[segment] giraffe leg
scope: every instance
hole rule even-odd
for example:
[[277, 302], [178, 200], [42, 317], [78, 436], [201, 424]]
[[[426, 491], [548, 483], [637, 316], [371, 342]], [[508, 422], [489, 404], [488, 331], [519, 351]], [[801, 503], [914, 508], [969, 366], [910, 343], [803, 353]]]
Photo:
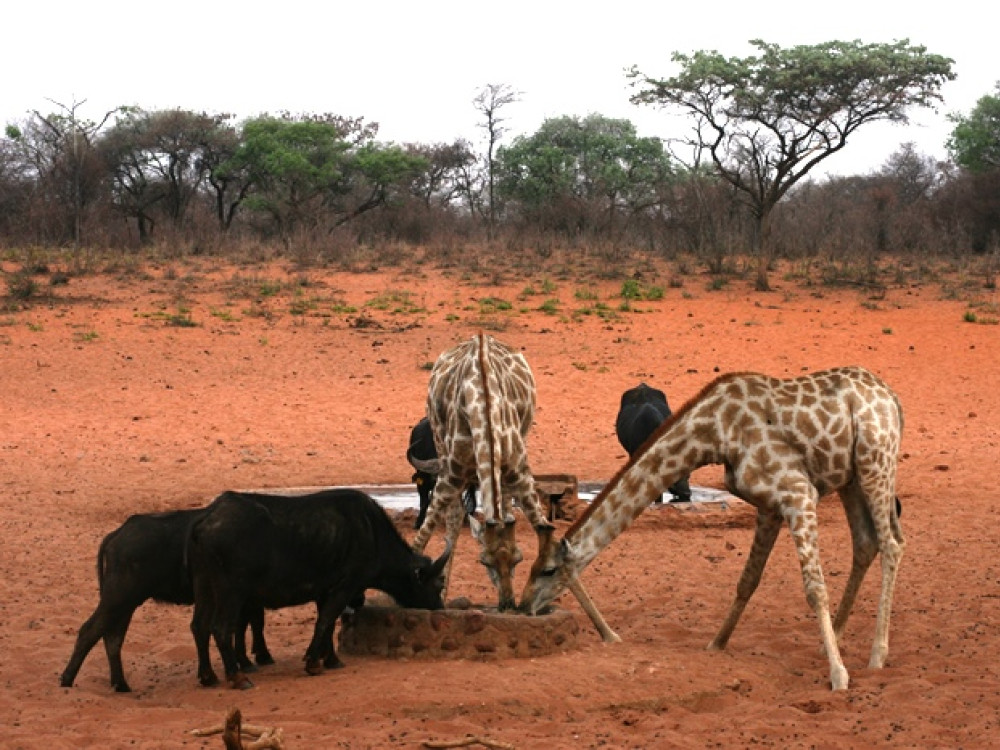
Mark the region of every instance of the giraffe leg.
[[441, 594], [442, 599], [447, 605], [447, 599], [453, 562], [455, 558], [455, 552], [464, 517], [464, 507], [460, 500], [460, 491], [454, 495], [454, 500], [446, 507], [445, 522], [446, 549], [451, 550], [444, 572], [444, 584]]
[[736, 596], [727, 616], [715, 637], [709, 645], [708, 649], [721, 650], [725, 647], [741, 616], [749, 600], [758, 586], [762, 573], [782, 525], [783, 520], [780, 515], [758, 509], [754, 539], [743, 570], [737, 585]]
[[622, 639], [610, 627], [586, 591], [578, 578], [574, 577], [566, 586], [574, 595], [585, 612], [589, 617], [605, 643], [621, 643]]
[[869, 668], [880, 668], [884, 666], [888, 653], [888, 649], [890, 618], [897, 572], [905, 547], [905, 543], [898, 521], [893, 511], [895, 500], [894, 481], [887, 487], [883, 485], [866, 490], [871, 503], [870, 507], [878, 540], [878, 545], [881, 562], [882, 582], [876, 622], [875, 635], [869, 662]]
[[418, 531], [411, 546], [417, 552], [423, 552], [435, 528], [443, 519], [445, 523], [445, 533], [446, 549], [452, 550], [444, 571], [445, 584], [442, 593], [442, 598], [446, 602], [452, 566], [455, 556], [455, 547], [460, 534], [464, 511], [461, 501], [462, 486], [456, 485], [449, 476], [441, 475], [436, 483], [430, 504], [424, 522]]
[[[539, 501], [530, 470], [525, 466], [519, 475], [519, 479], [513, 483], [512, 493], [517, 497], [526, 516], [539, 535], [539, 548], [541, 550], [543, 537], [551, 533], [552, 525], [547, 519]], [[614, 632], [598, 609], [578, 578], [574, 577], [567, 586], [591, 621], [605, 643], [619, 643], [623, 640]]]
[[834, 633], [840, 643], [849, 617], [861, 585], [866, 574], [878, 551], [875, 527], [861, 488], [855, 481], [839, 492], [847, 518], [852, 538], [852, 565], [850, 574], [834, 619]]
[[516, 499], [526, 517], [534, 529], [539, 532], [552, 526], [549, 522], [538, 498], [533, 477], [526, 464], [521, 466], [519, 470], [504, 477], [507, 482], [509, 494]]
[[831, 686], [835, 691], [848, 688], [849, 676], [841, 657], [830, 613], [828, 594], [819, 557], [816, 507], [818, 500], [815, 489], [808, 484], [808, 490], [802, 493], [798, 502], [793, 497], [781, 503], [797, 552], [807, 601], [816, 615], [819, 622], [823, 645], [829, 662]]
[[880, 547], [882, 574], [882, 583], [876, 623], [876, 632], [868, 667], [873, 668], [880, 668], [884, 666], [888, 653], [888, 642], [890, 619], [896, 576], [905, 545], [903, 541], [891, 537], [885, 540], [880, 540]]
[[423, 552], [434, 531], [446, 514], [447, 508], [437, 485], [432, 494], [432, 499], [425, 515], [424, 520], [417, 532], [411, 546], [418, 554]]

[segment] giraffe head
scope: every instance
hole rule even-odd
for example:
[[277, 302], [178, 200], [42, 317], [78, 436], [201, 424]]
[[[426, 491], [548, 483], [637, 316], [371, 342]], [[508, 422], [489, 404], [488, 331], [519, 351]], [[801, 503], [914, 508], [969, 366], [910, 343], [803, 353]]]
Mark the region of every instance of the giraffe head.
[[515, 601], [513, 585], [513, 570], [523, 559], [523, 554], [516, 544], [514, 530], [515, 524], [513, 518], [504, 522], [484, 523], [478, 520], [474, 515], [469, 515], [470, 528], [474, 537], [480, 544], [480, 561], [486, 568], [493, 585], [497, 588], [499, 595], [498, 610], [503, 611], [515, 608]]
[[529, 578], [522, 593], [520, 611], [533, 615], [543, 612], [563, 591], [569, 584], [575, 573], [572, 550], [567, 540], [553, 538], [553, 527], [539, 531], [539, 554], [532, 566]]

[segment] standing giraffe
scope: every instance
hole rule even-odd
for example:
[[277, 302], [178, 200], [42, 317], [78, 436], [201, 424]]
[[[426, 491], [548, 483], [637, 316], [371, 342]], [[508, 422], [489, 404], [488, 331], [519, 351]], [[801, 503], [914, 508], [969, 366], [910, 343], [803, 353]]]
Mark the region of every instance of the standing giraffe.
[[[424, 549], [435, 527], [445, 518], [447, 546], [452, 549], [457, 540], [465, 510], [460, 495], [468, 485], [479, 483], [483, 524], [470, 515], [473, 534], [482, 547], [481, 559], [499, 593], [499, 609], [504, 610], [514, 606], [513, 568], [524, 558], [515, 541], [512, 501], [516, 498], [537, 532], [548, 526], [536, 496], [524, 440], [533, 420], [535, 404], [535, 384], [524, 356], [491, 337], [481, 333], [441, 354], [433, 367], [428, 388], [427, 412], [438, 456], [434, 466], [419, 467], [438, 475], [427, 515], [414, 540], [413, 547], [418, 552]], [[445, 583], [450, 579], [450, 564]]]
[[[447, 549], [454, 551], [465, 511], [461, 498], [462, 491], [473, 482], [479, 484], [483, 523], [470, 514], [470, 527], [481, 548], [480, 559], [498, 590], [500, 611], [514, 607], [513, 568], [524, 558], [515, 541], [512, 502], [516, 499], [541, 540], [549, 536], [552, 528], [540, 507], [527, 458], [525, 438], [533, 420], [535, 405], [535, 382], [524, 356], [488, 335], [481, 333], [441, 354], [432, 369], [428, 390], [427, 411], [438, 456], [437, 460], [413, 465], [438, 476], [424, 522], [414, 538], [413, 550], [422, 552], [442, 517], [445, 521]], [[608, 627], [578, 582], [573, 582], [571, 589], [606, 642], [621, 640]], [[445, 597], [455, 554], [451, 554], [445, 576]]]
[[[755, 536], [729, 612], [709, 649], [724, 649], [757, 585], [782, 523], [787, 523], [795, 543], [807, 600], [818, 617], [833, 689], [847, 689], [849, 678], [837, 647], [861, 583], [876, 554], [881, 553], [882, 580], [875, 636], [868, 667], [881, 668], [887, 658], [890, 613], [897, 569], [905, 547], [895, 503], [896, 474], [902, 427], [902, 410], [894, 392], [875, 375], [859, 367], [841, 367], [785, 380], [752, 373], [729, 374], [716, 379], [660, 426], [638, 453], [619, 471], [559, 541], [548, 532], [523, 593], [520, 608], [534, 614], [554, 600], [565, 587], [667, 487], [683, 475], [705, 464], [724, 464], [728, 491], [757, 508]], [[853, 551], [852, 569], [833, 622], [817, 546], [817, 506], [820, 496], [837, 489], [850, 527]]]

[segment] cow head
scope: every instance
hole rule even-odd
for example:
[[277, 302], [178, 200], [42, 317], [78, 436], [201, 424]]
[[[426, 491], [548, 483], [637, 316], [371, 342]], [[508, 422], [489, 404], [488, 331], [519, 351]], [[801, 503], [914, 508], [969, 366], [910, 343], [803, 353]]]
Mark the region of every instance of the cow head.
[[520, 611], [533, 615], [543, 613], [548, 607], [565, 589], [575, 574], [575, 568], [572, 550], [566, 540], [553, 538], [553, 527], [548, 527], [539, 531], [539, 554], [532, 566], [529, 578], [522, 593]]
[[487, 569], [490, 579], [499, 592], [498, 610], [503, 611], [514, 608], [515, 604], [513, 585], [514, 568], [523, 560], [523, 554], [517, 546], [515, 538], [515, 523], [513, 518], [504, 522], [482, 523], [474, 515], [470, 515], [469, 520], [472, 533], [481, 546], [480, 561]]
[[442, 609], [444, 605], [441, 595], [445, 585], [445, 570], [451, 554], [451, 549], [446, 549], [438, 559], [433, 561], [429, 557], [414, 553], [412, 572], [412, 579], [404, 592], [400, 592], [399, 596], [394, 595], [402, 606], [410, 608], [429, 609]]

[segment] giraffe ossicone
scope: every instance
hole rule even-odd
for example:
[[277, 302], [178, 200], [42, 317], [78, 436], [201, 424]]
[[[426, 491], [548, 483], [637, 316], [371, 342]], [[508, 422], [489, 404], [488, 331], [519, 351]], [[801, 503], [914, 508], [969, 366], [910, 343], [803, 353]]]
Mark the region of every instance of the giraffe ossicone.
[[[869, 667], [883, 667], [888, 653], [889, 624], [896, 576], [905, 545], [896, 508], [896, 479], [903, 420], [899, 399], [879, 377], [860, 367], [840, 367], [785, 380], [754, 373], [734, 373], [717, 378], [662, 424], [642, 449], [614, 476], [560, 540], [550, 536], [536, 560], [522, 595], [521, 608], [531, 614], [541, 611], [570, 586], [591, 560], [633, 522], [676, 479], [705, 464], [723, 464], [728, 491], [757, 508], [755, 536], [729, 612], [709, 648], [724, 649], [757, 585], [781, 526], [788, 525], [799, 559], [807, 601], [818, 618], [833, 689], [846, 689], [849, 679], [837, 645], [866, 572], [877, 555], [882, 554], [882, 582]], [[852, 568], [836, 614], [831, 620], [829, 600], [818, 553], [817, 504], [821, 496], [836, 490], [844, 507], [852, 536]]]

